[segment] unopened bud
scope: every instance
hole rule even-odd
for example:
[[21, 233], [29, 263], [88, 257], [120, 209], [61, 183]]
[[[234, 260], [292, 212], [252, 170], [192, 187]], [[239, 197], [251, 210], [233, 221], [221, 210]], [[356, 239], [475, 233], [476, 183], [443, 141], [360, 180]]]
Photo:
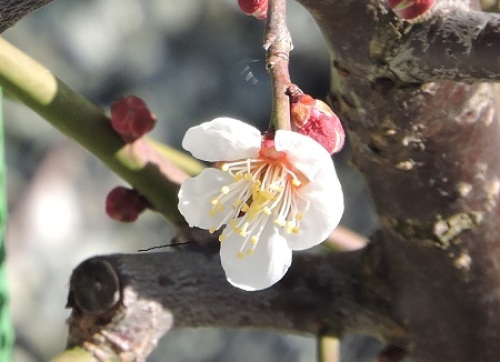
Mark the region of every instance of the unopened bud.
[[254, 17], [260, 20], [263, 20], [267, 18], [268, 0], [238, 0], [238, 3], [242, 11], [246, 14]]
[[396, 13], [399, 18], [406, 20], [410, 20], [415, 19], [425, 14], [434, 4], [436, 0], [387, 0], [389, 7]]
[[291, 122], [292, 130], [310, 137], [319, 143], [331, 154], [340, 151], [344, 144], [345, 138], [345, 133], [341, 123], [336, 114], [332, 111], [328, 105], [320, 100], [315, 99], [306, 94], [295, 94], [291, 96]]
[[131, 97], [121, 98], [112, 104], [111, 109], [111, 124], [113, 128], [125, 142], [129, 143], [133, 142], [148, 132], [152, 130], [156, 122], [156, 117], [149, 109], [144, 101], [140, 98], [132, 95]]
[[133, 189], [129, 189], [121, 186], [118, 186], [109, 192], [106, 198], [105, 206], [105, 210], [109, 217], [115, 220], [123, 222], [134, 222], [143, 211], [149, 206], [149, 202], [137, 191]]

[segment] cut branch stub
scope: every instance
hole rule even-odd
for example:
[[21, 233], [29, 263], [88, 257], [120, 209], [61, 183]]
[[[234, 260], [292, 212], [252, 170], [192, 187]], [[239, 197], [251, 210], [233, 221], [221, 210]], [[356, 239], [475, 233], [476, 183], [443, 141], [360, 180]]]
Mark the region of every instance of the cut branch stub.
[[76, 268], [70, 280], [70, 292], [68, 298], [68, 307], [72, 308], [72, 313], [68, 320], [69, 327], [68, 348], [79, 346], [89, 352], [100, 361], [118, 360], [123, 361], [144, 361], [155, 348], [160, 337], [173, 326], [173, 317], [169, 310], [162, 308], [158, 301], [139, 296], [135, 289], [126, 283], [127, 276], [123, 273], [119, 275], [115, 266], [103, 259], [94, 258], [86, 261]]
[[70, 283], [71, 288], [68, 300], [68, 306], [72, 307], [74, 305], [85, 312], [95, 314], [104, 314], [116, 306], [120, 298], [120, 287], [118, 277], [109, 263], [105, 261], [98, 261], [91, 260], [80, 265], [72, 274]]

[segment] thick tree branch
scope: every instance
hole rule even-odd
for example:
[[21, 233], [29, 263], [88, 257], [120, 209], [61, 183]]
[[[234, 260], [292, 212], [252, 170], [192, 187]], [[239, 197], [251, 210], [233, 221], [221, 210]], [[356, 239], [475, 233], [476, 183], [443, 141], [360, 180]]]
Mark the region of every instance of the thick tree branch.
[[[437, 12], [428, 20], [409, 28], [402, 22], [395, 22], [393, 32], [389, 33], [387, 27], [379, 28], [375, 37], [376, 41], [372, 44], [372, 56], [382, 63], [387, 65], [389, 71], [393, 72], [402, 82], [423, 82], [443, 80], [450, 80], [467, 82], [482, 81], [500, 81], [500, 75], [500, 21], [500, 15], [496, 14], [472, 11], [457, 10], [452, 12]], [[392, 35], [392, 41], [387, 41]], [[384, 48], [379, 48], [382, 43]]]
[[402, 346], [406, 343], [404, 331], [398, 323], [390, 318], [390, 311], [386, 298], [370, 286], [375, 277], [379, 259], [377, 247], [366, 250], [341, 254], [296, 254], [290, 270], [282, 281], [272, 288], [257, 292], [246, 292], [233, 287], [226, 281], [218, 255], [185, 250], [175, 253], [158, 253], [131, 255], [115, 255], [92, 258], [84, 262], [75, 270], [71, 279], [68, 304], [71, 308], [69, 346], [82, 346], [97, 355], [129, 353], [136, 350], [137, 344], [153, 346], [161, 334], [171, 328], [171, 315], [177, 327], [198, 327], [205, 326], [272, 329], [277, 331], [316, 335], [320, 332], [336, 335], [341, 334], [345, 329], [369, 332]]
[[4, 31], [15, 24], [19, 20], [33, 11], [50, 2], [52, 0], [2, 0], [0, 3], [0, 33]]

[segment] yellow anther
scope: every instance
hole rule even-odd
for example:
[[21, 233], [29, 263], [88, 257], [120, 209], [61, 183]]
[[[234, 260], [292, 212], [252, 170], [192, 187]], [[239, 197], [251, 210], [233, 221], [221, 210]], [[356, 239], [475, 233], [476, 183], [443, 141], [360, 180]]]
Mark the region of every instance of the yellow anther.
[[[280, 165], [276, 163], [269, 163], [265, 160], [242, 160], [240, 161], [221, 163], [220, 169], [231, 176], [232, 180], [220, 188], [220, 194], [210, 199], [209, 213], [212, 217], [222, 215], [229, 228], [218, 238], [221, 243], [234, 236], [230, 234], [240, 235], [242, 245], [240, 251], [235, 254], [238, 259], [254, 254], [263, 226], [271, 220], [289, 234], [299, 234], [299, 225], [303, 215], [299, 210], [295, 196], [295, 191], [291, 188], [300, 186], [301, 182], [297, 176], [284, 165]], [[217, 233], [216, 226], [209, 228], [209, 233]], [[211, 225], [218, 225], [214, 221]]]
[[243, 226], [239, 231], [239, 234], [243, 237], [247, 237], [248, 233], [247, 234], [247, 229], [249, 225], [249, 222], [245, 222]]
[[273, 200], [274, 196], [272, 193], [260, 190], [259, 191], [257, 195], [258, 198], [261, 199], [261, 202]]
[[282, 192], [283, 190], [282, 186], [273, 184], [272, 183], [269, 187], [269, 190], [272, 192]]
[[275, 218], [274, 223], [281, 227], [284, 227], [286, 224], [285, 220], [281, 219], [276, 219]]

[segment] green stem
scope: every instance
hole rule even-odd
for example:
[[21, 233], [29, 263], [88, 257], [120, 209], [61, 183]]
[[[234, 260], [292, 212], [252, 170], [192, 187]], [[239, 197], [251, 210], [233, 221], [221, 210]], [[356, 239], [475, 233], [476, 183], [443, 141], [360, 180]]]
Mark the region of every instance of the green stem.
[[6, 170], [4, 158], [3, 116], [2, 107], [2, 93], [0, 87], [0, 361], [10, 361], [11, 359], [14, 334], [11, 322], [8, 301], [8, 287], [6, 265], [5, 235], [7, 219], [7, 202], [6, 198], [7, 194], [6, 189]]
[[166, 159], [170, 161], [173, 165], [177, 167], [191, 176], [194, 176], [200, 173], [205, 167], [202, 163], [190, 156], [183, 152], [152, 139], [148, 139], [148, 143], [161, 155]]
[[339, 355], [339, 340], [333, 336], [327, 335], [321, 335], [317, 337], [317, 362], [340, 362]]
[[[147, 139], [141, 139], [132, 144], [125, 144], [111, 127], [109, 120], [100, 109], [58, 79], [47, 69], [4, 40], [0, 38], [0, 85], [10, 92], [64, 134], [78, 142], [102, 161], [114, 172], [135, 188], [151, 202], [155, 209], [175, 224], [186, 223], [177, 208], [179, 183], [188, 176], [163, 157], [161, 152], [156, 151], [158, 144], [153, 147]], [[194, 171], [194, 166], [190, 171]]]
[[[97, 360], [90, 352], [82, 348], [77, 347], [66, 350], [51, 360], [50, 362], [96, 362]], [[118, 362], [118, 357], [115, 361]], [[107, 362], [113, 362], [112, 360]]]

